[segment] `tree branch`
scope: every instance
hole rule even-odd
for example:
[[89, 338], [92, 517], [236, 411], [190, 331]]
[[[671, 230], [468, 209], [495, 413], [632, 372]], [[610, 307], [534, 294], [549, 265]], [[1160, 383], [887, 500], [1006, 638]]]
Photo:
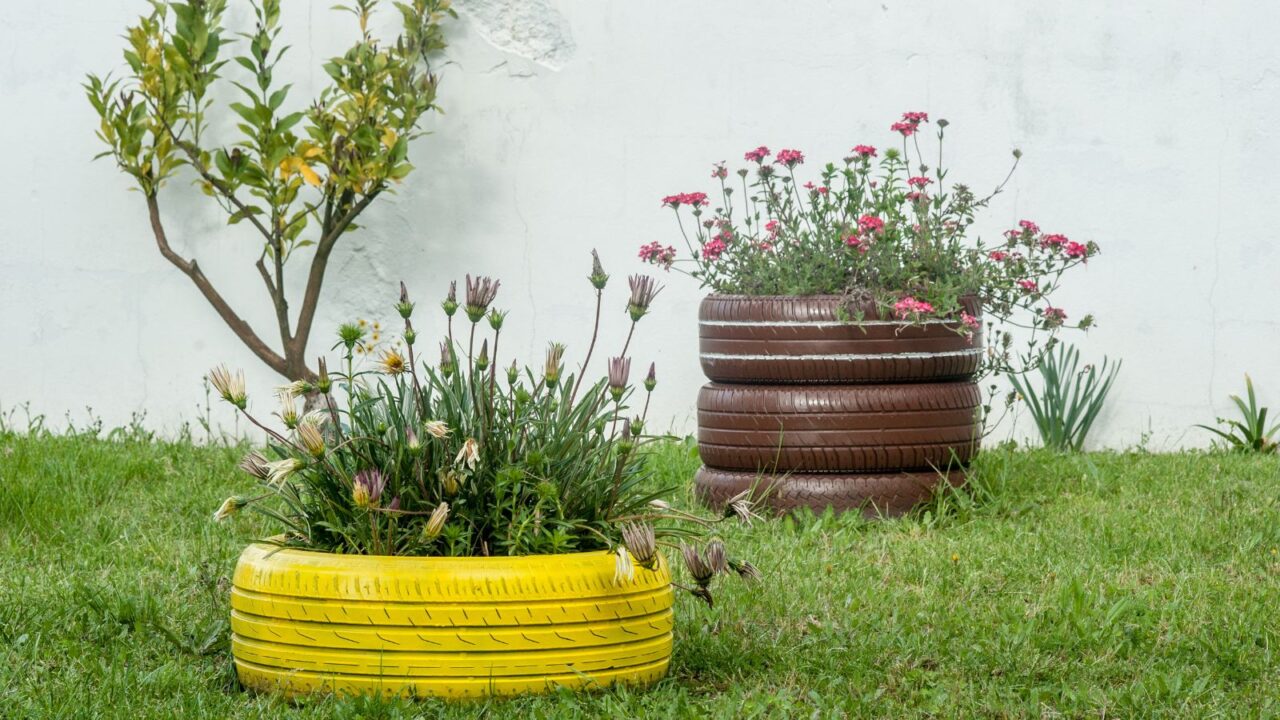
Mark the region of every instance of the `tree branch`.
[[305, 356], [305, 348], [317, 307], [327, 265], [331, 253], [337, 241], [357, 216], [379, 195], [383, 188], [379, 187], [355, 203], [333, 224], [332, 228], [325, 228], [325, 233], [319, 240], [311, 265], [307, 284], [298, 318], [296, 329], [290, 345], [290, 355]]
[[188, 260], [176, 253], [170, 246], [161, 219], [157, 197], [154, 192], [146, 195], [150, 221], [157, 245], [163, 257], [189, 277], [223, 320], [243, 343], [260, 359], [278, 373], [287, 376], [288, 365], [285, 359], [265, 344], [248, 323], [239, 317], [212, 285], [194, 259]]

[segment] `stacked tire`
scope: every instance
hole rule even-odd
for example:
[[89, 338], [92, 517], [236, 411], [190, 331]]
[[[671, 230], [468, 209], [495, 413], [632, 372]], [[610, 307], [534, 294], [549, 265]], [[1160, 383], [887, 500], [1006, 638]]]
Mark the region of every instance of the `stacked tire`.
[[[746, 490], [760, 503], [782, 513], [800, 508], [858, 510], [870, 515], [899, 515], [932, 496], [941, 483], [960, 484], [964, 466], [976, 452], [980, 433], [980, 391], [973, 379], [982, 357], [982, 333], [953, 320], [929, 319], [911, 323], [877, 317], [872, 306], [853, 311], [841, 296], [786, 296], [764, 297], [713, 295], [703, 299], [699, 313], [701, 365], [709, 381], [698, 397], [698, 442], [703, 464], [696, 477], [697, 494], [714, 508]], [[977, 302], [965, 301], [966, 313], [978, 317]]]

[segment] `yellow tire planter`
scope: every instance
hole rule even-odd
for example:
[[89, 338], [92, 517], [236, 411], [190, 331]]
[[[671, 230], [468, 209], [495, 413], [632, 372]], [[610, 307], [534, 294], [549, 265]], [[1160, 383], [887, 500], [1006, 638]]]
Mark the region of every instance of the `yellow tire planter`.
[[371, 694], [454, 698], [548, 692], [560, 687], [589, 689], [619, 683], [644, 686], [661, 678], [668, 668], [672, 644], [672, 592], [668, 567], [662, 559], [653, 572], [636, 567], [634, 579], [615, 582], [615, 556], [604, 551], [561, 555], [490, 558], [424, 558], [341, 555], [254, 544], [243, 552], [236, 567], [232, 593], [232, 649], [240, 681], [251, 689], [295, 695], [308, 693]]

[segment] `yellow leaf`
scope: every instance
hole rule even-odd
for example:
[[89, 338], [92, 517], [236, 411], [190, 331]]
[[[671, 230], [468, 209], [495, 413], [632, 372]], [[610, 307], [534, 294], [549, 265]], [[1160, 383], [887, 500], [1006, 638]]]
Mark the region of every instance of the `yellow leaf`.
[[394, 129], [388, 127], [382, 136], [381, 141], [384, 146], [389, 149], [394, 145], [398, 137]]
[[319, 177], [306, 163], [299, 162], [299, 170], [303, 176], [304, 180], [309, 184], [313, 186], [318, 186], [322, 183]]

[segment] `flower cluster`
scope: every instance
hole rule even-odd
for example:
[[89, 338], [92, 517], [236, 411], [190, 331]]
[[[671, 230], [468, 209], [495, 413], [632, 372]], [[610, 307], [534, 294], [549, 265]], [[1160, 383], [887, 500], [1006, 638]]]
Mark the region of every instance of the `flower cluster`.
[[[922, 150], [919, 135], [930, 120], [928, 112], [906, 112], [890, 129], [901, 137], [901, 148], [880, 149], [868, 144], [854, 144], [841, 165], [827, 164], [811, 179], [793, 175], [805, 162], [805, 153], [791, 147], [773, 153], [763, 145], [743, 153], [750, 166], [732, 172], [717, 162], [711, 176], [719, 185], [719, 195], [679, 194], [663, 200], [676, 214], [687, 252], [652, 242], [640, 248], [641, 260], [688, 273], [716, 292], [751, 295], [841, 294], [870, 301], [877, 315], [916, 323], [933, 318], [952, 320], [958, 332], [973, 333], [981, 327], [973, 303], [998, 321], [988, 340], [999, 344], [989, 354], [994, 369], [1011, 365], [1005, 325], [1052, 331], [1067, 324], [1066, 312], [1048, 303], [1063, 274], [1098, 254], [1098, 245], [1043, 231], [1037, 223], [1026, 219], [991, 243], [973, 233], [977, 215], [1003, 187], [1003, 183], [987, 196], [978, 196], [967, 185], [952, 183], [945, 169], [928, 165], [939, 154]], [[943, 142], [947, 121], [936, 120], [938, 145]], [[1084, 314], [1074, 326], [1087, 327], [1092, 319]], [[689, 207], [693, 207], [693, 222], [686, 222]], [[1014, 151], [1014, 168], [1022, 153]]]
[[[749, 522], [755, 515], [744, 496], [729, 517], [708, 520], [655, 503], [646, 447], [653, 438], [643, 434], [651, 395], [658, 383], [653, 363], [639, 383], [632, 378], [632, 337], [662, 289], [651, 276], [632, 275], [626, 313], [631, 327], [620, 353], [607, 359], [605, 376], [588, 381], [608, 275], [594, 255], [589, 279], [596, 295], [596, 328], [579, 373], [566, 372], [565, 346], [552, 342], [539, 371], [512, 363], [503, 373], [498, 355], [506, 313], [494, 307], [501, 283], [486, 276], [466, 277], [466, 295], [459, 305], [454, 284], [442, 305], [446, 318], [439, 365], [423, 362], [415, 353], [414, 305], [404, 288], [395, 307], [405, 326], [399, 345], [359, 364], [356, 350], [365, 340], [369, 326], [351, 322], [340, 329], [336, 348], [343, 348], [342, 370], [331, 374], [322, 358], [318, 377], [279, 388], [281, 431], [262, 423], [251, 413], [243, 376], [220, 366], [209, 374], [217, 393], [268, 435], [267, 455], [254, 451], [245, 457], [240, 467], [260, 482], [263, 491], [256, 497], [235, 496], [224, 501], [213, 516], [222, 521], [249, 507], [284, 525], [282, 545], [334, 552], [381, 555], [516, 555], [608, 550], [618, 557], [619, 582], [633, 575], [636, 566], [653, 571], [659, 546], [679, 549], [669, 538], [690, 542], [716, 524], [734, 518]], [[296, 403], [310, 395], [319, 409], [300, 415]], [[460, 307], [469, 324], [455, 337], [453, 317]], [[728, 561], [745, 578], [757, 573], [747, 562]], [[723, 553], [723, 544], [712, 538], [705, 551]], [[696, 584], [695, 595], [709, 600], [706, 583]], [[643, 392], [643, 405], [632, 403]]]

